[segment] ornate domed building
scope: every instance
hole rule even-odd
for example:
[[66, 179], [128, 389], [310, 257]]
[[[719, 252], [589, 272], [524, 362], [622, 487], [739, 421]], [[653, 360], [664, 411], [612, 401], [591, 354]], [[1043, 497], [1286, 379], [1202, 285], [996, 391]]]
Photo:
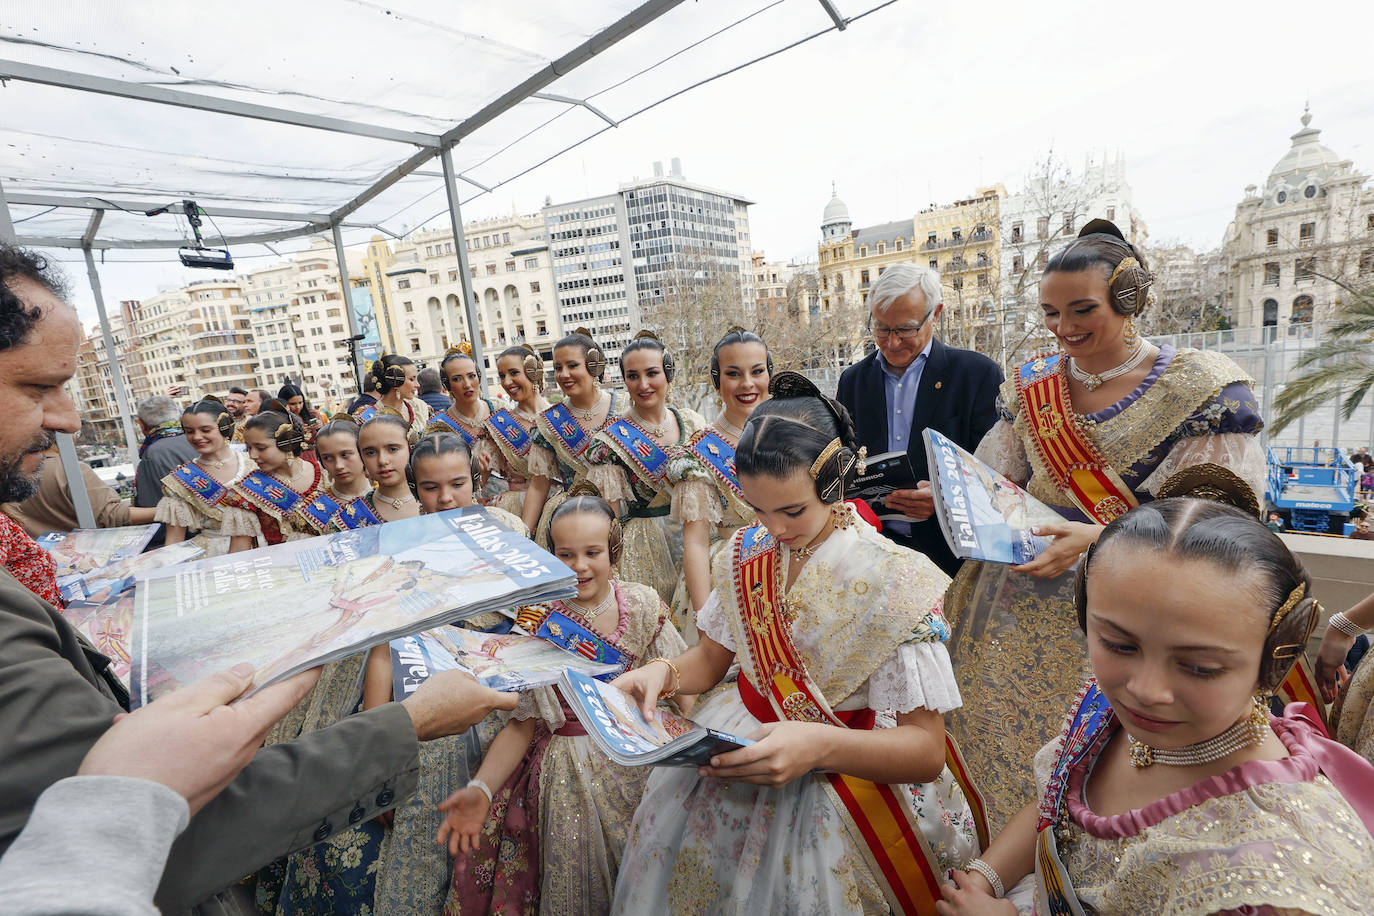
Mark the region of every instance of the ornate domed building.
[[1235, 327], [1261, 326], [1292, 329], [1290, 334], [1328, 317], [1341, 291], [1328, 277], [1374, 276], [1374, 190], [1365, 187], [1368, 176], [1356, 171], [1351, 160], [1346, 160], [1319, 141], [1321, 130], [1311, 127], [1311, 111], [1303, 111], [1300, 130], [1291, 136], [1291, 147], [1273, 167], [1263, 187], [1249, 185], [1223, 240], [1222, 253], [1227, 272], [1227, 304]]

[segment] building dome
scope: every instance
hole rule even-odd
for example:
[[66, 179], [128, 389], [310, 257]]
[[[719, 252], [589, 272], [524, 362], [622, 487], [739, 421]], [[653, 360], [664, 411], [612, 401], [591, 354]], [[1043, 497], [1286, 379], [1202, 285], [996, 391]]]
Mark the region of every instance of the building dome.
[[1341, 158], [1333, 151], [1318, 141], [1321, 130], [1310, 128], [1311, 114], [1306, 109], [1301, 119], [1303, 128], [1291, 136], [1292, 146], [1271, 171], [1269, 185], [1274, 185], [1278, 179], [1291, 178], [1301, 179], [1314, 174], [1325, 175], [1341, 163]]

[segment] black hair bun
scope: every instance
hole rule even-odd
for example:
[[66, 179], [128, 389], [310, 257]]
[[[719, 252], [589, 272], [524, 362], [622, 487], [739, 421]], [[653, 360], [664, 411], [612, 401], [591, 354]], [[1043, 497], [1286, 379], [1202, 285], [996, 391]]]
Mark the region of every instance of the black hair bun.
[[769, 395], [779, 399], [806, 398], [817, 398], [825, 400], [819, 389], [810, 379], [798, 372], [790, 370], [784, 370], [771, 378], [769, 386]]
[[1096, 218], [1089, 221], [1078, 234], [1078, 239], [1097, 234], [1110, 235], [1124, 242], [1128, 241], [1120, 229], [1111, 221], [1100, 218]]

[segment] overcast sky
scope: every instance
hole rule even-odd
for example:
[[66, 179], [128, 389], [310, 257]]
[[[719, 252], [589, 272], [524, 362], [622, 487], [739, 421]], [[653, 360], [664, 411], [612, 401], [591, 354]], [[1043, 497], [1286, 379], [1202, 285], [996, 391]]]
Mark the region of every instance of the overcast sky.
[[[1015, 192], [1036, 158], [1052, 148], [1078, 169], [1086, 156], [1123, 152], [1135, 200], [1154, 241], [1177, 240], [1202, 249], [1217, 246], [1247, 183], [1261, 184], [1288, 147], [1307, 99], [1322, 141], [1365, 172], [1374, 171], [1374, 69], [1369, 65], [1374, 3], [1358, 0], [1310, 4], [1182, 2], [1125, 3], [902, 0], [839, 33], [833, 33], [687, 94], [613, 130], [465, 208], [467, 219], [538, 210], [547, 194], [557, 201], [612, 191], [623, 180], [651, 175], [653, 161], [681, 157], [686, 178], [751, 198], [753, 245], [773, 259], [814, 259], [820, 215], [834, 181], [857, 226], [908, 217], [919, 208], [967, 197], [979, 184], [1002, 183]], [[160, 286], [205, 276], [170, 264], [108, 264], [101, 269], [106, 302], [149, 296]], [[89, 320], [95, 314], [79, 263], [72, 263], [76, 302]], [[267, 264], [260, 249], [234, 253], [244, 268]], [[836, 0], [847, 14], [874, 4], [868, 0]], [[415, 210], [416, 220], [437, 210], [442, 201]], [[735, 64], [750, 51], [735, 47]]]

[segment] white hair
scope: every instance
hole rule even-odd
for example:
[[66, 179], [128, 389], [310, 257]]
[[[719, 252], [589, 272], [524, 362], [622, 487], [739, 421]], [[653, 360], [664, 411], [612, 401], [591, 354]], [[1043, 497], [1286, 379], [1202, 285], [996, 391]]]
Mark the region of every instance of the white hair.
[[898, 299], [919, 288], [924, 297], [927, 315], [943, 302], [942, 286], [939, 271], [907, 263], [901, 263], [886, 268], [870, 289], [868, 300], [870, 312], [885, 310]]
[[182, 412], [181, 408], [172, 398], [161, 395], [155, 395], [144, 400], [137, 405], [136, 412], [139, 420], [149, 427], [153, 427], [176, 420], [180, 417]]

